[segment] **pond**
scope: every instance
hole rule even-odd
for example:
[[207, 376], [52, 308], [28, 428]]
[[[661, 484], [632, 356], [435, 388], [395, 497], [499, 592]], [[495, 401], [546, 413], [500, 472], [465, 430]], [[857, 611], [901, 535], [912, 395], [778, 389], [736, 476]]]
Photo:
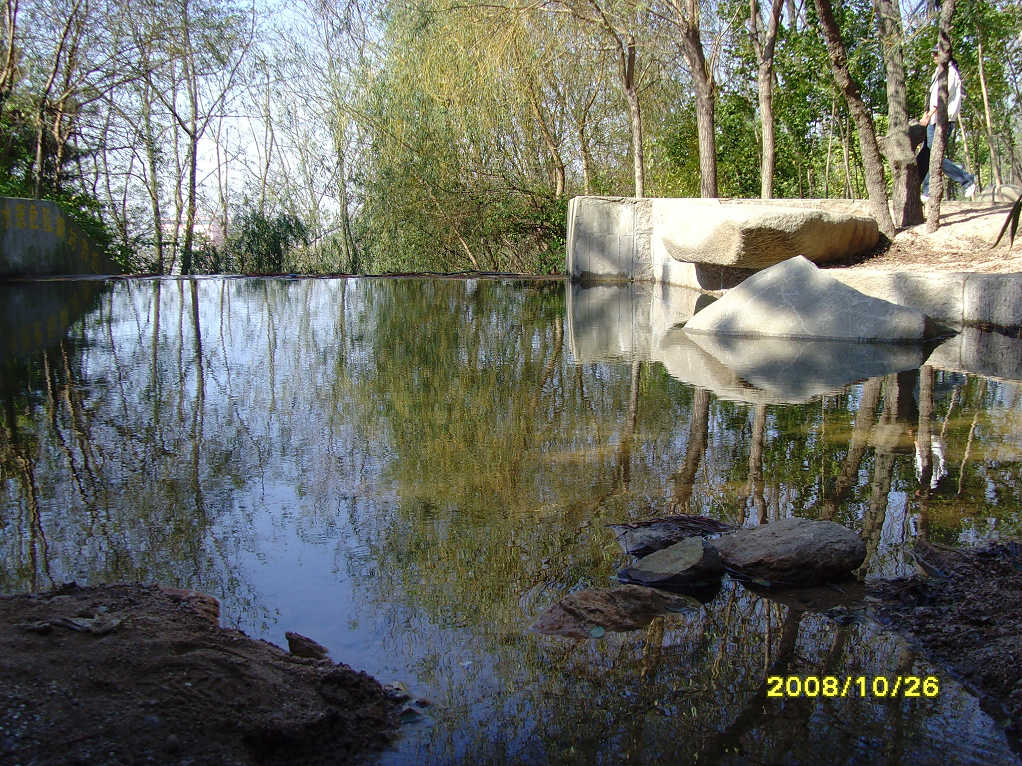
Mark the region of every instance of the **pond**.
[[[728, 579], [706, 607], [657, 617], [647, 628], [578, 641], [530, 631], [538, 615], [574, 590], [607, 586], [628, 560], [605, 525], [675, 513], [700, 514], [747, 526], [789, 516], [832, 519], [863, 533], [868, 551], [863, 577], [894, 577], [912, 573], [906, 544], [919, 537], [951, 545], [1022, 538], [1022, 383], [921, 363], [932, 352], [897, 349], [861, 369], [839, 349], [843, 378], [768, 361], [756, 372], [718, 354], [690, 350], [666, 312], [615, 290], [590, 292], [555, 281], [210, 278], [4, 284], [0, 434], [0, 592], [43, 590], [64, 582], [152, 581], [209, 592], [222, 601], [222, 623], [283, 646], [287, 629], [312, 636], [341, 661], [434, 702], [423, 719], [407, 726], [382, 763], [855, 762], [924, 763], [1016, 763], [1003, 731], [965, 687], [870, 620], [794, 611]], [[805, 676], [937, 676], [941, 693], [922, 698], [762, 698], [764, 678], [785, 641], [794, 654], [790, 672]]]

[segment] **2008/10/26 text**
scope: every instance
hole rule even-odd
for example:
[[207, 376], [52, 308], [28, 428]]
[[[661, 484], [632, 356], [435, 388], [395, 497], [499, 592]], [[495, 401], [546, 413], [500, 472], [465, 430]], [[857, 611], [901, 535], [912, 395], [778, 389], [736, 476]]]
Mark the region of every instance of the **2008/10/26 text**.
[[821, 676], [767, 676], [767, 697], [845, 697], [849, 696], [885, 698], [892, 697], [902, 697], [906, 698], [921, 697], [933, 698], [939, 695], [939, 679], [934, 676], [921, 677], [917, 676], [897, 676], [890, 677], [881, 676]]

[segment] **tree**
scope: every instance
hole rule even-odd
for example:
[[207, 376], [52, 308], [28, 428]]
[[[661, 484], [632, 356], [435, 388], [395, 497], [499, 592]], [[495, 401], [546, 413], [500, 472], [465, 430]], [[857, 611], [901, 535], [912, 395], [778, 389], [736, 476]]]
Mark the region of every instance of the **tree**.
[[774, 52], [783, 0], [773, 0], [770, 9], [766, 29], [760, 31], [760, 8], [758, 0], [750, 0], [750, 37], [757, 60], [757, 74], [758, 96], [762, 129], [761, 196], [764, 200], [773, 197], [773, 180], [775, 164], [775, 145], [773, 103], [773, 70]]
[[900, 8], [894, 0], [875, 0], [887, 79], [888, 132], [883, 142], [883, 148], [891, 167], [893, 186], [894, 223], [899, 227], [920, 224], [923, 219], [921, 203], [918, 192], [921, 181], [909, 135], [909, 119], [903, 49], [903, 32]]
[[882, 160], [871, 116], [860, 95], [860, 91], [849, 71], [847, 57], [838, 26], [835, 20], [830, 0], [815, 0], [816, 9], [830, 59], [833, 76], [843, 94], [856, 125], [858, 132], [871, 211], [881, 232], [891, 239], [894, 235], [894, 225], [889, 209]]
[[954, 12], [955, 0], [944, 0], [941, 8], [938, 25], [937, 70], [937, 79], [938, 95], [935, 129], [929, 164], [930, 184], [930, 198], [927, 204], [927, 232], [935, 232], [939, 227], [940, 205], [944, 192], [944, 179], [941, 165], [945, 155], [948, 126], [947, 101], [948, 97], [948, 71], [951, 54], [950, 31], [952, 17]]
[[705, 58], [700, 33], [700, 13], [699, 0], [669, 0], [674, 20], [680, 33], [680, 43], [692, 80], [695, 92], [698, 140], [699, 144], [700, 192], [702, 197], [718, 197], [715, 127], [715, 84], [713, 72], [713, 56], [709, 62]]

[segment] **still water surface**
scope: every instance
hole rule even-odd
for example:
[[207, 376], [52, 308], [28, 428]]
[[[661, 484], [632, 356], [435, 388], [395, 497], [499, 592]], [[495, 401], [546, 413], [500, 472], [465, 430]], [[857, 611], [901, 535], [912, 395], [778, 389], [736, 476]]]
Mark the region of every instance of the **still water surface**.
[[[0, 450], [0, 592], [42, 590], [63, 582], [153, 581], [210, 592], [223, 602], [223, 623], [282, 645], [286, 629], [309, 635], [330, 648], [332, 657], [388, 681], [399, 680], [434, 704], [380, 760], [387, 763], [691, 762], [1016, 763], [1000, 729], [964, 688], [869, 620], [792, 610], [727, 581], [706, 609], [659, 617], [646, 629], [583, 642], [536, 634], [528, 629], [539, 613], [576, 589], [607, 586], [627, 561], [605, 524], [678, 512], [708, 515], [747, 526], [792, 515], [833, 519], [862, 532], [869, 551], [863, 577], [910, 574], [906, 543], [919, 536], [951, 545], [1022, 537], [1022, 406], [1019, 382], [932, 368], [895, 371], [794, 403], [691, 386], [669, 362], [591, 352], [582, 341], [593, 325], [570, 313], [564, 284], [447, 280], [200, 279], [5, 285]], [[765, 699], [762, 682], [784, 642], [795, 647], [787, 672], [800, 675], [939, 675], [942, 693], [934, 699]], [[932, 493], [918, 493], [926, 453], [917, 447], [929, 429]]]

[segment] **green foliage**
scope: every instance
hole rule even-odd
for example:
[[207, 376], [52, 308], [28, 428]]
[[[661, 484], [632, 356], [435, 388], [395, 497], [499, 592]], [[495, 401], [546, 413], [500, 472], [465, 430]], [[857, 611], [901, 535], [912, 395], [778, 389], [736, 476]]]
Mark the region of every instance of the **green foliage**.
[[247, 206], [233, 220], [234, 232], [223, 247], [218, 247], [207, 241], [201, 242], [195, 256], [195, 268], [198, 273], [258, 273], [277, 274], [289, 271], [294, 260], [292, 252], [298, 245], [308, 245], [308, 232], [303, 222], [296, 215], [284, 211], [268, 214], [253, 206]]

